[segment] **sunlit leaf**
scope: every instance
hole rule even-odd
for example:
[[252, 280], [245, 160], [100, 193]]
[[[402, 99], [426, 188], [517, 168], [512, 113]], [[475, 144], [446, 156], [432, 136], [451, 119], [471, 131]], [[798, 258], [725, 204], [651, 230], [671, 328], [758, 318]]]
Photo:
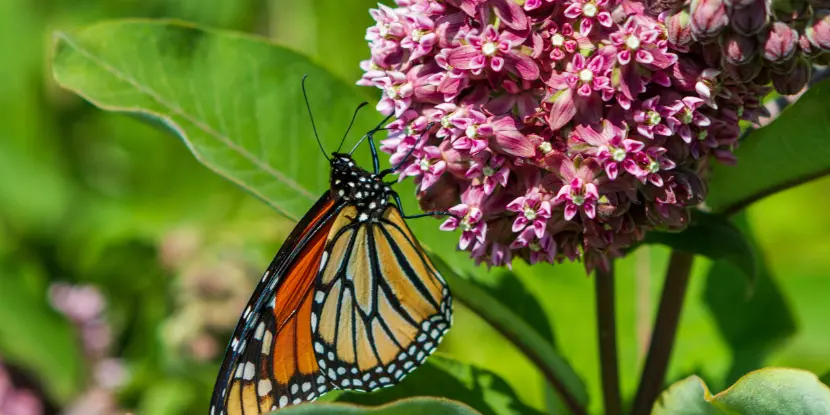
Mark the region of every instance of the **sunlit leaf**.
[[587, 402], [587, 393], [583, 382], [564, 358], [562, 358], [546, 339], [529, 324], [514, 313], [506, 306], [490, 295], [476, 283], [459, 276], [445, 263], [436, 256], [432, 256], [437, 267], [453, 289], [457, 300], [475, 312], [494, 327], [498, 331], [507, 338], [533, 361], [549, 382], [554, 385], [558, 391], [566, 391], [562, 398], [569, 401], [569, 406], [583, 407]]
[[480, 413], [466, 405], [447, 399], [441, 398], [420, 397], [400, 400], [389, 404], [373, 407], [353, 405], [341, 403], [307, 404], [291, 407], [272, 413], [282, 415], [309, 415], [313, 414], [334, 415], [370, 414], [375, 415], [418, 415], [425, 414], [448, 415], [475, 415]]
[[709, 186], [710, 190], [706, 203], [716, 212], [734, 212], [766, 196], [830, 173], [830, 143], [827, 139], [830, 134], [830, 80], [826, 80], [813, 86], [794, 104], [785, 109], [772, 123], [751, 133], [745, 138], [736, 152], [739, 163], [735, 166], [715, 165]]
[[698, 414], [781, 414], [820, 415], [827, 414], [830, 409], [830, 388], [820, 382], [816, 375], [803, 370], [784, 368], [766, 368], [745, 375], [732, 386], [723, 392], [712, 395], [703, 381], [698, 376], [692, 376], [676, 383], [663, 393], [655, 404], [653, 411], [653, 415]]
[[[318, 114], [318, 131], [327, 151], [335, 151], [355, 107], [364, 99], [356, 88], [336, 78], [298, 53], [255, 38], [225, 32], [206, 30], [179, 23], [152, 21], [119, 21], [95, 25], [72, 35], [60, 33], [55, 36], [54, 75], [59, 83], [102, 108], [113, 111], [141, 114], [154, 119], [176, 133], [203, 164], [241, 186], [290, 218], [298, 219], [327, 188], [329, 170], [327, 161], [316, 146], [301, 92], [301, 76], [308, 74], [308, 91], [312, 106]], [[380, 116], [360, 116], [353, 131], [367, 131], [379, 121]]]
[[522, 403], [507, 383], [497, 375], [487, 370], [453, 360], [436, 354], [429, 358], [423, 366], [409, 375], [398, 386], [367, 394], [366, 393], [346, 392], [338, 397], [336, 401], [370, 405], [378, 405], [415, 395], [443, 397], [469, 405], [484, 415], [501, 415], [518, 414], [539, 415], [538, 411]]

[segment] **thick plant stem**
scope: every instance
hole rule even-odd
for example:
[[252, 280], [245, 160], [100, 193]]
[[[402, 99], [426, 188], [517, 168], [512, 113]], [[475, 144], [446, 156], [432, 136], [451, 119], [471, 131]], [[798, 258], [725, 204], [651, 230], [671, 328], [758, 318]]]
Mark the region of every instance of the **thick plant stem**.
[[676, 334], [681, 311], [690, 276], [694, 254], [678, 251], [673, 251], [670, 260], [666, 276], [646, 361], [632, 409], [631, 415], [650, 415], [654, 403], [662, 389]]
[[617, 341], [616, 330], [615, 297], [613, 263], [611, 263], [608, 271], [597, 270], [595, 274], [597, 321], [603, 394], [604, 406], [606, 415], [622, 415], [618, 364]]

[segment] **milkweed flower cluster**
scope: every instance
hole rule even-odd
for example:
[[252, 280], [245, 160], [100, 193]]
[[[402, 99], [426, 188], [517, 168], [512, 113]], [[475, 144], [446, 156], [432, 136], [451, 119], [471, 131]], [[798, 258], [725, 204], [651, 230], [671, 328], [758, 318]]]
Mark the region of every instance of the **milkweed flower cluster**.
[[[358, 84], [383, 90], [376, 110], [396, 117], [382, 146], [393, 164], [403, 163], [400, 178], [413, 177], [423, 209], [453, 213], [440, 227], [447, 231], [460, 230], [459, 248], [469, 251], [474, 259], [495, 266], [509, 265], [515, 256], [533, 263], [583, 259], [589, 270], [606, 264], [653, 229], [681, 229], [688, 224], [689, 208], [705, 199], [707, 169], [712, 159], [732, 163], [742, 120], [754, 122], [765, 112], [759, 101], [776, 86], [784, 93], [797, 92], [806, 82], [804, 51], [830, 36], [826, 19], [812, 25], [812, 37], [803, 37], [771, 22], [770, 2], [747, 0], [641, 1], [625, 0], [396, 0], [396, 7], [379, 6], [370, 12], [376, 23], [366, 31], [372, 57], [360, 64], [365, 72]], [[753, 55], [737, 60], [735, 54], [747, 53], [742, 39], [750, 37], [757, 47]], [[749, 74], [743, 64], [766, 60]], [[748, 12], [757, 5], [764, 10], [760, 18]]]

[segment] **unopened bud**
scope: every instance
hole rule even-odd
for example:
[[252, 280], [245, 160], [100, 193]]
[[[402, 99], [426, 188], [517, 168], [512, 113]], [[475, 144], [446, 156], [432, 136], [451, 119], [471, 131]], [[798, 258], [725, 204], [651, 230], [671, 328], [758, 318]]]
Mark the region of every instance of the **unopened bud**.
[[799, 93], [807, 84], [810, 78], [812, 66], [806, 59], [798, 59], [792, 71], [788, 74], [771, 73], [773, 85], [778, 92], [785, 95], [793, 95]]
[[691, 25], [693, 35], [699, 40], [705, 40], [712, 39], [718, 35], [728, 25], [729, 20], [723, 0], [693, 0], [691, 4]]
[[672, 14], [667, 18], [665, 23], [667, 30], [667, 36], [670, 42], [678, 47], [682, 47], [686, 46], [692, 42], [691, 23], [691, 18], [688, 10], [682, 9]]
[[805, 33], [811, 44], [813, 46], [826, 52], [830, 50], [830, 9], [823, 9], [819, 10], [816, 10], [814, 15], [806, 29]]
[[749, 6], [738, 9], [732, 10], [729, 17], [730, 25], [736, 32], [748, 36], [756, 34], [760, 32], [765, 27], [769, 20], [770, 16], [770, 11], [766, 0], [752, 0], [753, 4]]
[[741, 64], [732, 64], [728, 62], [724, 62], [724, 67], [731, 77], [738, 82], [748, 82], [755, 78], [760, 72], [763, 66], [760, 61], [760, 56], [756, 55], [756, 58], [748, 62]]
[[721, 42], [721, 46], [724, 60], [730, 64], [739, 65], [747, 62], [756, 56], [759, 48], [756, 37], [749, 37], [733, 32], [729, 32], [722, 37]]
[[772, 63], [781, 63], [790, 59], [794, 56], [798, 46], [798, 32], [787, 24], [780, 22], [774, 22], [771, 26], [765, 36], [763, 37], [764, 47], [763, 55], [764, 59]]

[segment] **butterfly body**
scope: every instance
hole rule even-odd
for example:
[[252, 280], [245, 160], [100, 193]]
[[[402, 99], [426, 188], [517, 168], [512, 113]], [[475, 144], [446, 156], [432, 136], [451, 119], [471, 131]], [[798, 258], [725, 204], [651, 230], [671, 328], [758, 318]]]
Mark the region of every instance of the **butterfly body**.
[[448, 288], [407, 226], [397, 204], [397, 195], [383, 179], [383, 172], [372, 173], [360, 168], [348, 154], [334, 153], [330, 160], [331, 172], [330, 187], [294, 229], [264, 274], [242, 315], [227, 350], [211, 401], [211, 414], [257, 414], [312, 400], [333, 389], [368, 391], [394, 385], [422, 363], [435, 348], [451, 324], [452, 303]]

